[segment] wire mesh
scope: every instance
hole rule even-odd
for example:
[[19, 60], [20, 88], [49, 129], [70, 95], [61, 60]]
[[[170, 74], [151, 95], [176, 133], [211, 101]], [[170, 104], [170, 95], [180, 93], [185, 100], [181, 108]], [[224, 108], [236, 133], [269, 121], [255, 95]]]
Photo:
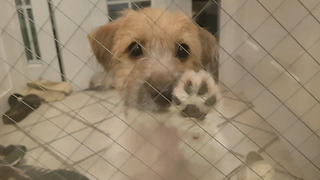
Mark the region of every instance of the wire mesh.
[[[251, 172], [255, 179], [268, 179], [267, 175], [270, 171], [263, 174], [248, 161], [249, 152], [257, 152], [274, 170], [274, 179], [320, 179], [320, 125], [319, 121], [320, 109], [319, 101], [320, 55], [318, 50], [320, 43], [320, 18], [319, 14], [320, 2], [314, 1], [291, 0], [271, 1], [259, 0], [223, 1], [207, 0], [199, 11], [194, 13], [192, 17], [185, 6], [186, 2], [171, 0], [163, 2], [164, 13], [173, 9], [179, 10], [191, 18], [197, 18], [210, 6], [217, 6], [219, 10], [219, 26], [215, 35], [218, 39], [219, 65], [219, 85], [221, 89], [222, 99], [207, 118], [212, 120], [209, 126], [194, 121], [192, 126], [207, 137], [193, 145], [184, 135], [175, 137], [183, 148], [184, 158], [190, 167], [186, 168], [191, 179], [241, 179], [241, 175]], [[117, 3], [116, 1], [94, 0], [44, 2], [52, 5], [56, 19], [58, 33], [61, 39], [55, 39], [49, 25], [50, 17], [42, 11], [41, 3], [32, 1], [34, 14], [42, 14], [42, 18], [38, 15], [33, 20], [21, 11], [17, 11], [14, 1], [7, 0], [0, 2], [5, 10], [1, 14], [0, 48], [2, 68], [0, 86], [2, 115], [14, 121], [13, 125], [0, 125], [0, 145], [21, 144], [27, 147], [25, 164], [48, 169], [68, 169], [82, 174], [91, 179], [147, 179], [152, 176], [161, 179], [168, 179], [156, 167], [162, 158], [146, 160], [143, 148], [148, 146], [173, 162], [175, 160], [134, 125], [140, 118], [146, 116], [153, 117], [155, 122], [160, 122], [157, 116], [149, 112], [143, 112], [130, 122], [126, 118], [124, 101], [115, 90], [99, 91], [84, 90], [93, 73], [102, 69], [97, 63], [89, 47], [88, 36], [102, 46], [100, 42], [90, 35], [93, 30], [108, 21], [115, 21], [109, 16], [107, 5]], [[57, 55], [52, 51], [54, 41], [60, 45], [66, 73], [64, 77], [74, 86], [75, 92], [63, 100], [50, 103], [43, 103], [37, 110], [23, 102], [34, 111], [21, 122], [17, 122], [6, 115], [6, 103], [8, 96], [22, 89], [25, 83], [40, 77], [51, 79], [61, 76], [57, 63]], [[41, 71], [34, 74], [27, 69], [25, 50], [33, 51], [25, 46], [19, 31], [18, 12], [24, 15], [36, 26], [40, 49], [48, 53], [41, 53]], [[122, 142], [133, 134], [138, 137], [136, 150], [124, 145]], [[129, 3], [131, 8], [140, 10], [139, 1], [118, 1], [118, 3]], [[173, 133], [170, 128], [165, 127], [167, 133]], [[145, 51], [151, 51], [140, 44]], [[102, 47], [113, 55], [110, 49]], [[154, 25], [161, 28], [155, 20]], [[113, 57], [120, 61], [120, 57]]]

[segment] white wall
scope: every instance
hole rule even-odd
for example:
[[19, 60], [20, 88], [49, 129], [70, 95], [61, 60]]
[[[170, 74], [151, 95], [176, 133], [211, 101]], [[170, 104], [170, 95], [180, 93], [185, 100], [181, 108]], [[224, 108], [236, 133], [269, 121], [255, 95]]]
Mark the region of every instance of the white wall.
[[[56, 55], [56, 51], [53, 37], [51, 23], [49, 17], [48, 5], [46, 1], [31, 1], [33, 9], [34, 18], [36, 25], [42, 60], [41, 64], [28, 64], [25, 54], [17, 15], [14, 1], [1, 1], [0, 4], [1, 9], [0, 14], [0, 27], [6, 29], [0, 35], [0, 64], [1, 66], [0, 77], [2, 81], [0, 89], [0, 102], [7, 107], [6, 101], [9, 94], [13, 92], [21, 92], [26, 86], [26, 82], [38, 79], [40, 77], [50, 80], [57, 81], [61, 81], [60, 71]], [[87, 88], [91, 77], [98, 68], [98, 66], [92, 55], [86, 35], [94, 29], [108, 21], [104, 14], [106, 11], [105, 1], [95, 1], [94, 3], [98, 2], [94, 9], [90, 1], [83, 1], [54, 1], [60, 10], [56, 10], [56, 20], [58, 28], [58, 34], [61, 44], [62, 56], [67, 78], [74, 85], [74, 90], [78, 90]], [[82, 20], [85, 21], [78, 27]]]
[[168, 0], [152, 0], [151, 6], [157, 8], [159, 8], [171, 10], [175, 10], [182, 11], [190, 17], [192, 17], [192, 1], [190, 0], [174, 0], [176, 1]]
[[[4, 107], [7, 106], [6, 102], [7, 98], [11, 92], [21, 92], [26, 86], [26, 82], [36, 80], [39, 76], [52, 80], [59, 81], [61, 76], [56, 72], [58, 69], [58, 65], [55, 57], [54, 44], [53, 44], [51, 27], [50, 23], [46, 22], [48, 18], [48, 13], [46, 10], [46, 1], [32, 1], [33, 5], [33, 13], [36, 24], [36, 29], [38, 33], [40, 49], [43, 61], [39, 64], [28, 64], [25, 54], [17, 13], [14, 1], [1, 1], [0, 4], [1, 9], [0, 14], [0, 26], [2, 30], [0, 36], [0, 61], [1, 67], [0, 76], [1, 80], [0, 95], [0, 107]], [[44, 30], [39, 30], [41, 26]]]
[[54, 1], [54, 5], [58, 8], [55, 12], [56, 21], [58, 29], [59, 37], [62, 44], [62, 48], [61, 49], [63, 61], [67, 78], [71, 81], [74, 86], [74, 89], [77, 90], [88, 88], [89, 81], [92, 76], [98, 69], [98, 65], [91, 51], [88, 41], [87, 36], [91, 31], [100, 26], [108, 22], [107, 16], [105, 15], [106, 11], [106, 4], [105, 0], [94, 1], [82, 0], [69, 0], [67, 1]]
[[7, 58], [6, 53], [4, 49], [4, 44], [2, 39], [2, 35], [0, 34], [0, 74], [0, 83], [1, 81], [0, 88], [0, 108], [3, 109], [7, 109], [8, 106], [5, 100], [6, 100], [13, 88], [12, 79], [11, 81], [11, 76], [7, 76], [8, 73], [10, 69], [9, 65], [7, 63]]

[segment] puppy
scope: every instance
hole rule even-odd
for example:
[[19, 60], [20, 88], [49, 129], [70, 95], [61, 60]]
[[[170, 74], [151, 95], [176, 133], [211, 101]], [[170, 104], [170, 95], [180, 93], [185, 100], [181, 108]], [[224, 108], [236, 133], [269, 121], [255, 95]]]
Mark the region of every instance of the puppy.
[[118, 142], [131, 153], [138, 163], [127, 163], [121, 167], [131, 166], [129, 171], [123, 170], [123, 172], [132, 179], [162, 179], [179, 180], [198, 179], [201, 173], [196, 171], [192, 168], [197, 162], [191, 162], [187, 154], [195, 150], [199, 143], [207, 141], [209, 137], [197, 123], [206, 123], [206, 115], [219, 98], [219, 90], [215, 80], [218, 76], [218, 63], [216, 57], [216, 40], [209, 32], [196, 26], [187, 16], [180, 12], [172, 12], [151, 8], [147, 8], [137, 11], [125, 10], [120, 18], [101, 27], [94, 31], [88, 36], [91, 47], [94, 54], [107, 73], [107, 82], [118, 91], [124, 102], [127, 112], [126, 122], [132, 129], [127, 133], [126, 140]]

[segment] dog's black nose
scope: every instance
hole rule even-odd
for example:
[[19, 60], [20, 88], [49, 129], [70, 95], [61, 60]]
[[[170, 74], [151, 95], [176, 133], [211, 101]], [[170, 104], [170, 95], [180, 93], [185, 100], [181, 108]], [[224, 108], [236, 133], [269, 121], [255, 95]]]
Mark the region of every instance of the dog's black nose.
[[172, 95], [173, 87], [174, 86], [169, 83], [154, 82], [152, 83], [146, 82], [145, 85], [147, 88], [151, 98], [152, 98], [154, 102], [162, 106], [169, 106], [172, 100]]

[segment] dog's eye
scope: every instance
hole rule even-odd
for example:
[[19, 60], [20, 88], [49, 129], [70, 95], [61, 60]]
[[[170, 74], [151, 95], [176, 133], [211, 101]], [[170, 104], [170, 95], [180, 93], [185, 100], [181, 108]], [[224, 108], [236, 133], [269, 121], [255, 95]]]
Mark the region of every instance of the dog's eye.
[[181, 61], [185, 61], [186, 59], [189, 55], [189, 46], [187, 44], [183, 43], [181, 44], [179, 44], [176, 54], [176, 58], [177, 56]]
[[128, 51], [130, 56], [134, 58], [141, 56], [143, 53], [141, 45], [136, 42], [132, 42], [128, 47]]

